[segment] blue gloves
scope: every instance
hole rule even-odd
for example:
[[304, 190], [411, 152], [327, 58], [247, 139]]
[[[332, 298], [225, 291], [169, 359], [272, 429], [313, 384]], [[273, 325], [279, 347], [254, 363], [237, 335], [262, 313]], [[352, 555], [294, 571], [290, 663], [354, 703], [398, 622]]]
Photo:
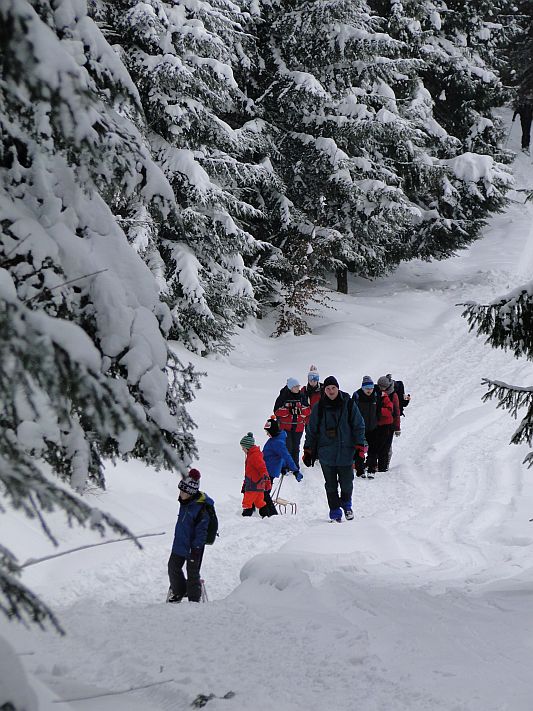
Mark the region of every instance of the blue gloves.
[[303, 478], [303, 474], [299, 471], [295, 471], [297, 472], [293, 472], [297, 482], [300, 482]]

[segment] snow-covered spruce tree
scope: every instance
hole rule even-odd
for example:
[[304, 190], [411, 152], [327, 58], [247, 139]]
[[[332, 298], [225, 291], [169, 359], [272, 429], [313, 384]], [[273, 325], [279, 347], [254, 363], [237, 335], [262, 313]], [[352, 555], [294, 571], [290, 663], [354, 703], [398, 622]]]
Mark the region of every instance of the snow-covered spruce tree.
[[[268, 127], [275, 149], [270, 156], [273, 168], [285, 183], [283, 221], [271, 225], [270, 234], [285, 258], [273, 261], [290, 300], [288, 304], [291, 315], [303, 300], [294, 285], [305, 284], [304, 273], [320, 278], [325, 272], [346, 268], [355, 273], [375, 276], [411, 257], [442, 258], [476, 238], [487, 212], [501, 208], [510, 177], [494, 159], [471, 156], [460, 139], [448, 133], [433, 116], [434, 100], [422, 81], [428, 67], [422, 52], [412, 48], [412, 43], [424, 46], [427, 34], [413, 18], [407, 18], [401, 3], [374, 3], [386, 16], [374, 13], [366, 2], [277, 2], [263, 2], [257, 24], [258, 46], [263, 70], [254, 76], [249, 91], [255, 98], [255, 110]], [[262, 264], [267, 274], [271, 273], [272, 253]]]
[[125, 0], [91, 0], [92, 11], [103, 31], [114, 44], [138, 89], [142, 110], [136, 119], [151, 154], [172, 186], [174, 202], [170, 210], [162, 216], [133, 203], [124, 207], [125, 227], [132, 242], [137, 241], [137, 214], [148, 221], [158, 253], [157, 264], [163, 264], [163, 289], [173, 317], [172, 336], [199, 352], [228, 350], [234, 327], [256, 311], [254, 292], [261, 280], [253, 261], [262, 247], [249, 231], [248, 224], [260, 218], [260, 212], [250, 204], [249, 197], [257, 187], [272, 182], [272, 174], [253, 158], [255, 131], [245, 131], [247, 99], [237, 85], [233, 69], [248, 62], [244, 47], [247, 41], [240, 24], [242, 18], [238, 5], [224, 0], [210, 0], [202, 3]]
[[[487, 305], [482, 305], [473, 303], [467, 304], [463, 316], [467, 319], [471, 329], [476, 329], [478, 334], [487, 336], [486, 340], [490, 345], [512, 351], [516, 358], [525, 357], [529, 360], [533, 360], [533, 282], [529, 282]], [[518, 418], [518, 412], [525, 409], [525, 413], [511, 439], [511, 443], [518, 444], [525, 442], [531, 447], [533, 440], [533, 386], [518, 386], [491, 379], [484, 379], [483, 382], [488, 388], [483, 400], [496, 398], [498, 406], [509, 411], [514, 418]], [[524, 461], [529, 467], [533, 466], [533, 452], [529, 452]]]
[[[168, 185], [148, 155], [134, 126], [108, 103], [86, 68], [109, 50], [100, 32], [86, 14], [83, 0], [43, 0], [34, 7], [23, 0], [7, 0], [0, 5], [0, 297], [0, 496], [4, 505], [40, 521], [46, 535], [55, 540], [45, 518], [47, 511], [63, 510], [71, 523], [125, 532], [124, 526], [78, 497], [89, 482], [104, 487], [103, 459], [135, 457], [154, 465], [184, 469], [195, 450], [190, 419], [183, 405], [190, 400], [198, 376], [169, 356], [165, 335], [172, 321], [167, 307], [160, 302], [157, 284], [152, 274], [128, 243], [106, 202], [115, 193], [143, 193], [164, 198]], [[55, 617], [18, 579], [19, 565], [12, 550], [0, 548], [0, 609], [9, 616], [41, 624]]]
[[[442, 29], [450, 15], [457, 21], [456, 13], [447, 10], [443, 3], [390, 0], [370, 0], [372, 7], [386, 15], [386, 31], [402, 42], [407, 55], [422, 61], [411, 95], [398, 96], [398, 111], [400, 116], [409, 121], [413, 135], [413, 145], [418, 145], [419, 153], [412, 151], [404, 157], [392, 155], [392, 164], [402, 179], [402, 186], [411, 200], [422, 209], [423, 218], [411, 233], [413, 251], [423, 258], [445, 258], [478, 237], [487, 215], [502, 208], [505, 203], [505, 193], [511, 179], [504, 165], [497, 160], [507, 157], [500, 151], [499, 142], [503, 134], [490, 115], [491, 101], [503, 100], [501, 81], [490, 71], [474, 48], [465, 45], [465, 35], [460, 36], [455, 29], [448, 29], [445, 36]], [[471, 84], [483, 99], [478, 108], [472, 104], [468, 110], [469, 124], [457, 134], [452, 132], [453, 126], [440, 112], [438, 104], [445, 102], [450, 81], [458, 82], [461, 76], [465, 85]], [[480, 20], [475, 26], [472, 18], [471, 24], [477, 28], [471, 35], [485, 37]], [[453, 88], [450, 101], [456, 101]], [[490, 32], [486, 40], [488, 45], [492, 38]], [[481, 115], [478, 109], [486, 110], [486, 115]]]
[[509, 73], [510, 80], [517, 88], [520, 95], [533, 97], [533, 6], [529, 0], [522, 0], [516, 3], [516, 18], [519, 29], [513, 36], [507, 48], [510, 68]]
[[491, 109], [502, 104], [508, 97], [496, 70], [502, 66], [498, 50], [507, 42], [507, 20], [505, 26], [496, 20], [504, 20], [504, 6], [512, 4], [506, 0], [494, 3], [481, 0], [466, 3], [461, 0], [446, 2], [439, 0], [371, 0], [373, 6], [380, 8], [390, 20], [389, 32], [409, 43], [415, 55], [424, 60], [426, 66], [421, 76], [435, 103], [434, 116], [449, 134], [460, 141], [464, 150], [493, 156], [500, 161], [506, 157], [501, 148], [502, 128], [494, 119]]
[[277, 198], [282, 210], [270, 212], [273, 222], [269, 227], [272, 243], [283, 255], [269, 254], [262, 265], [267, 274], [274, 273], [295, 301], [288, 307], [293, 311], [300, 297], [293, 285], [300, 283], [307, 289], [304, 274], [320, 280], [328, 272], [346, 268], [358, 274], [378, 275], [410, 254], [405, 228], [418, 214], [401, 189], [399, 178], [373, 149], [385, 135], [394, 141], [404, 131], [378, 98], [382, 88], [397, 83], [398, 77], [414, 71], [414, 64], [399, 57], [400, 44], [379, 31], [378, 21], [369, 14], [366, 3], [361, 1], [308, 2], [268, 1], [254, 4], [261, 10], [256, 19], [260, 71], [252, 75], [247, 91], [255, 100], [254, 108], [268, 131], [275, 148], [269, 157], [274, 171], [283, 181], [286, 190]]

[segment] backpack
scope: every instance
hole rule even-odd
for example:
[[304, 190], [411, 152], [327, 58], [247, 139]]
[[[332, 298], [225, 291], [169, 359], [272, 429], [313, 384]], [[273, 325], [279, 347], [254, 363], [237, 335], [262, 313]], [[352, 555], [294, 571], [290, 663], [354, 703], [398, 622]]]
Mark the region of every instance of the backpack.
[[217, 537], [219, 536], [218, 531], [219, 524], [218, 523], [218, 518], [215, 509], [214, 505], [209, 503], [205, 502], [202, 507], [196, 519], [196, 523], [198, 522], [202, 514], [203, 510], [207, 511], [209, 518], [206, 540], [206, 545], [211, 545], [215, 542]]
[[404, 414], [404, 409], [409, 403], [409, 401], [404, 401], [405, 391], [404, 383], [396, 379], [394, 389], [398, 397], [400, 411], [400, 415], [403, 416]]

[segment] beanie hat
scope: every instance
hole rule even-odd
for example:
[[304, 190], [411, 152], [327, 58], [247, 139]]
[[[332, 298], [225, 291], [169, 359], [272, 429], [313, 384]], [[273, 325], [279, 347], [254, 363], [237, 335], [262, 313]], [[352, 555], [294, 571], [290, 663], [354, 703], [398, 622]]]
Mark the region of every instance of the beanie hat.
[[295, 387], [299, 387], [299, 381], [295, 378], [290, 377], [290, 378], [287, 379], [287, 386], [290, 390], [291, 389]]
[[178, 485], [178, 489], [188, 494], [193, 495], [198, 492], [199, 488], [200, 473], [196, 468], [191, 468], [187, 476], [182, 478]]
[[393, 382], [389, 376], [385, 375], [380, 377], [379, 378], [377, 382], [377, 383], [379, 387], [386, 390], [390, 388], [393, 383]]
[[280, 430], [278, 421], [273, 414], [265, 423], [264, 428], [270, 435], [274, 437], [278, 435]]
[[363, 388], [368, 387], [374, 387], [374, 384], [371, 377], [367, 375], [364, 375], [362, 379], [362, 386]]
[[337, 379], [333, 376], [328, 376], [324, 381], [323, 386], [324, 384], [324, 388], [330, 385], [333, 385], [339, 388], [339, 385]]
[[247, 450], [251, 448], [251, 447], [255, 445], [255, 440], [252, 432], [248, 432], [240, 441], [240, 445]]
[[315, 381], [319, 381], [319, 374], [317, 369], [315, 365], [311, 365], [308, 374], [308, 381], [314, 380]]

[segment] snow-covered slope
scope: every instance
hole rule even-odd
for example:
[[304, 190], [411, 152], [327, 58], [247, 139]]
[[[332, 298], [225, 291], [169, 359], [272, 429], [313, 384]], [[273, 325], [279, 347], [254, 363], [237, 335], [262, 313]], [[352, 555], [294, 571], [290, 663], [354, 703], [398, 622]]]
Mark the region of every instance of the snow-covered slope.
[[[216, 499], [221, 526], [219, 541], [207, 550], [203, 569], [210, 601], [208, 605], [165, 605], [166, 567], [176, 513], [176, 477], [128, 463], [108, 472], [108, 492], [89, 494], [100, 506], [118, 516], [137, 533], [166, 533], [145, 539], [142, 552], [126, 541], [88, 549], [27, 567], [24, 579], [56, 608], [68, 634], [65, 638], [4, 625], [0, 631], [17, 649], [45, 709], [122, 710], [186, 709], [198, 694], [236, 692], [232, 698], [208, 700], [210, 711], [325, 709], [347, 707], [368, 711], [530, 711], [533, 695], [531, 675], [533, 580], [533, 474], [520, 465], [526, 450], [508, 445], [514, 422], [482, 398], [482, 376], [530, 384], [530, 365], [487, 347], [469, 331], [457, 303], [489, 300], [530, 277], [533, 271], [532, 204], [523, 204], [524, 192], [513, 192], [509, 210], [491, 221], [484, 239], [457, 257], [438, 264], [411, 262], [379, 282], [351, 281], [349, 296], [336, 295], [309, 337], [269, 339], [273, 324], [266, 319], [240, 333], [230, 357], [204, 360], [180, 352], [208, 374], [191, 412], [197, 423], [203, 488]], [[263, 444], [262, 428], [277, 394], [290, 375], [304, 380], [310, 363], [316, 363], [322, 378], [334, 373], [344, 390], [353, 391], [366, 373], [375, 378], [388, 372], [404, 380], [413, 398], [395, 443], [391, 470], [372, 481], [355, 480], [355, 521], [329, 525], [320, 468], [304, 469], [304, 482], [284, 481], [283, 494], [298, 504], [298, 513], [264, 520], [239, 516], [243, 461], [238, 439], [250, 429]], [[13, 546], [22, 560], [52, 552], [34, 525], [8, 513]], [[69, 530], [57, 520], [61, 551], [96, 540], [88, 532]], [[517, 188], [533, 187], [532, 160], [520, 153], [516, 163]], [[53, 702], [96, 695], [95, 699], [58, 704]], [[516, 147], [519, 131], [515, 124], [510, 142]]]

